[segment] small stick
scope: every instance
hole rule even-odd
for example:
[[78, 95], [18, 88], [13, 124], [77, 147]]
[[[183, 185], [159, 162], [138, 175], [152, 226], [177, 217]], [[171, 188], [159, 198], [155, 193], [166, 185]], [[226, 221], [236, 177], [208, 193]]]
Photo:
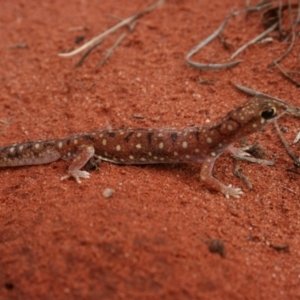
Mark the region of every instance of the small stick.
[[84, 61], [87, 57], [98, 45], [102, 44], [104, 40], [99, 40], [101, 41], [97, 41], [99, 42], [95, 44], [87, 50], [77, 63], [75, 66], [76, 67], [77, 67], [81, 66]]
[[274, 125], [276, 129], [281, 141], [283, 144], [287, 152], [292, 159], [294, 163], [296, 166], [300, 166], [300, 162], [296, 155], [293, 153], [285, 139], [279, 127], [276, 119], [274, 119]]
[[242, 156], [230, 155], [234, 158], [238, 160], [241, 160], [250, 162], [254, 163], [263, 164], [270, 166], [273, 166], [275, 163], [271, 161], [257, 158], [252, 157], [248, 157]]
[[295, 26], [299, 23], [300, 19], [300, 1], [298, 0], [298, 12], [296, 21], [294, 22], [293, 26]]
[[212, 80], [206, 80], [200, 77], [199, 77], [198, 81], [200, 84], [207, 85], [215, 85], [215, 80], [214, 79]]
[[138, 114], [132, 114], [132, 117], [138, 119], [144, 119], [146, 118], [142, 115]]
[[295, 138], [293, 142], [293, 144], [296, 144], [300, 139], [300, 130], [299, 132]]
[[261, 96], [268, 97], [268, 98], [280, 101], [284, 101], [284, 100], [277, 98], [274, 97], [264, 93], [257, 91], [256, 91], [252, 89], [238, 84], [234, 84], [236, 88], [244, 92], [253, 96]]
[[79, 53], [91, 47], [92, 47], [108, 35], [116, 31], [120, 28], [126, 25], [126, 26], [130, 23], [144, 15], [154, 10], [155, 8], [164, 3], [164, 0], [158, 0], [157, 2], [139, 12], [124, 20], [99, 35], [95, 37], [77, 49], [71, 52], [67, 53], [59, 53], [58, 55], [61, 57], [70, 57]]
[[269, 66], [270, 67], [274, 66], [276, 63], [280, 62], [283, 58], [289, 54], [292, 49], [293, 48], [296, 36], [295, 31], [293, 26], [292, 30], [293, 28], [292, 35], [292, 40], [287, 50], [278, 58], [273, 61]]
[[300, 173], [293, 169], [289, 169], [289, 168], [285, 170], [288, 172], [290, 172], [295, 174], [300, 175]]
[[257, 5], [252, 7], [248, 7], [248, 4], [246, 4], [246, 8], [243, 9], [239, 11], [233, 13], [234, 16], [238, 15], [245, 12], [248, 13], [255, 11], [259, 11], [263, 9], [272, 5], [272, 2], [267, 2], [269, 3], [265, 3], [259, 4]]
[[281, 18], [282, 10], [282, 0], [277, 1], [279, 2], [278, 9], [278, 14], [277, 12], [278, 19], [279, 29], [280, 37], [282, 37], [283, 36], [282, 31], [282, 22]]
[[249, 189], [252, 190], [253, 188], [252, 184], [251, 183], [247, 177], [242, 173], [239, 171], [240, 167], [239, 164], [236, 164], [234, 171], [234, 175], [243, 180], [244, 180]]
[[269, 243], [271, 244], [268, 244], [266, 245], [273, 249], [277, 251], [284, 251], [288, 252], [289, 250], [289, 246], [288, 244], [284, 245], [276, 245]]
[[203, 70], [208, 69], [208, 70], [217, 69], [221, 69], [233, 67], [243, 61], [241, 60], [231, 62], [224, 64], [210, 64], [198, 63], [191, 60], [190, 59], [191, 57], [201, 49], [207, 45], [220, 34], [227, 24], [229, 20], [233, 15], [229, 14], [220, 26], [209, 36], [204, 40], [190, 50], [187, 54], [185, 58], [188, 64], [193, 67], [199, 69]]
[[18, 49], [16, 48], [24, 49], [28, 48], [28, 45], [25, 43], [20, 43], [22, 42], [15, 44], [14, 45], [10, 45], [6, 46], [6, 49]]
[[263, 38], [271, 32], [275, 30], [278, 25], [278, 22], [274, 24], [262, 33], [251, 40], [242, 46], [233, 54], [232, 53], [231, 59], [233, 59], [239, 54], [243, 51], [249, 46], [256, 43], [257, 42]]
[[126, 33], [123, 33], [116, 41], [112, 47], [108, 49], [104, 57], [100, 62], [98, 65], [101, 66], [105, 63], [108, 58], [109, 58], [116, 48], [122, 41], [126, 36]]
[[279, 64], [277, 64], [274, 60], [274, 64], [284, 76], [285, 77], [295, 84], [298, 87], [300, 87], [300, 83], [294, 79], [288, 74], [292, 72], [286, 72], [281, 68]]
[[[130, 32], [132, 32], [134, 29], [137, 23], [137, 21], [135, 21], [126, 25], [128, 26]], [[120, 21], [124, 20], [114, 15], [110, 14], [109, 13], [109, 17], [110, 17], [119, 21]]]
[[291, 189], [288, 188], [282, 185], [280, 185], [282, 188], [287, 190], [295, 194], [298, 194], [296, 192]]

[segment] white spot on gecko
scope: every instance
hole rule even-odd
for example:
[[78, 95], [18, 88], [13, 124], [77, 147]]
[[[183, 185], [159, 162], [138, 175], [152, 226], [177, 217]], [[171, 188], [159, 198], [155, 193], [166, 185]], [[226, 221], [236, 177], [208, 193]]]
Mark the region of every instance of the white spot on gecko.
[[182, 147], [186, 149], [188, 147], [188, 143], [185, 141], [182, 142]]

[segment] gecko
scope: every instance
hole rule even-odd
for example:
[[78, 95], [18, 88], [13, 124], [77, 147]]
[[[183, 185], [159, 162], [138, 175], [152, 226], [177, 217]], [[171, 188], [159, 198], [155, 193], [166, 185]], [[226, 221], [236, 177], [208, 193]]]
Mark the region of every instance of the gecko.
[[[243, 193], [240, 188], [234, 188], [231, 184], [227, 186], [212, 175], [215, 160], [227, 149], [236, 154], [238, 150], [232, 144], [247, 136], [260, 130], [270, 123], [284, 114], [292, 114], [298, 109], [283, 101], [276, 100], [262, 96], [256, 96], [243, 103], [232, 110], [219, 121], [212, 125], [187, 127], [181, 129], [169, 128], [120, 128], [116, 129], [106, 128], [71, 135], [63, 138], [24, 142], [11, 145], [0, 148], [0, 167], [7, 167], [46, 164], [61, 159], [65, 160], [72, 159], [66, 174], [60, 178], [62, 180], [72, 177], [80, 184], [82, 178], [89, 178], [90, 174], [82, 169], [89, 160], [95, 156], [104, 161], [116, 164], [129, 164], [133, 165], [167, 163], [187, 163], [202, 162], [200, 174], [201, 180], [207, 188], [221, 192], [228, 198], [232, 197], [239, 198]], [[246, 155], [244, 151], [240, 151], [241, 155]]]

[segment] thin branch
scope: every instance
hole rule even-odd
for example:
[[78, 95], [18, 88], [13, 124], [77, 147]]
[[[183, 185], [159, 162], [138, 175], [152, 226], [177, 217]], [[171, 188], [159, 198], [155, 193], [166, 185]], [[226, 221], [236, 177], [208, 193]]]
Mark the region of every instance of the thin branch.
[[101, 41], [97, 41], [99, 42], [95, 44], [87, 50], [77, 63], [75, 66], [76, 67], [77, 67], [81, 66], [84, 61], [88, 56], [98, 45], [102, 44], [104, 40], [99, 40]]
[[282, 31], [282, 22], [281, 18], [282, 12], [282, 0], [278, 0], [279, 4], [278, 6], [278, 10], [277, 14], [278, 18], [279, 32], [281, 38], [283, 36]]
[[20, 43], [22, 42], [15, 44], [14, 45], [10, 45], [6, 46], [6, 49], [18, 49], [16, 48], [23, 49], [27, 49], [28, 47], [29, 46], [25, 43]]
[[300, 166], [300, 162], [296, 155], [293, 153], [285, 139], [280, 129], [276, 119], [274, 121], [274, 125], [280, 138], [280, 139], [284, 146], [287, 152], [292, 159], [294, 163], [296, 166]]
[[300, 139], [300, 130], [299, 132], [296, 136], [293, 142], [293, 144], [296, 144]]
[[294, 28], [295, 29], [293, 26], [292, 31], [292, 40], [287, 50], [278, 58], [273, 61], [269, 66], [270, 67], [274, 66], [276, 63], [280, 62], [283, 58], [289, 54], [293, 47], [295, 42], [296, 36]]
[[234, 84], [235, 87], [240, 90], [252, 96], [258, 96], [258, 97], [262, 96], [272, 99], [284, 102], [284, 100], [277, 98], [274, 97], [269, 95], [252, 89], [238, 84]]
[[289, 168], [285, 170], [288, 172], [290, 172], [295, 174], [300, 175], [300, 173], [293, 169], [289, 169]]
[[278, 25], [278, 22], [274, 24], [262, 33], [248, 42], [242, 46], [233, 54], [232, 53], [231, 59], [233, 59], [239, 54], [243, 51], [249, 46], [256, 43], [257, 42], [263, 38], [271, 32], [275, 30]]
[[239, 169], [240, 169], [240, 168], [239, 164], [236, 164], [236, 166], [233, 173], [234, 173], [234, 175], [243, 180], [244, 180], [249, 189], [252, 190], [253, 188], [253, 186], [247, 177], [242, 173], [241, 173]]
[[241, 60], [231, 62], [224, 64], [210, 64], [198, 63], [191, 60], [190, 58], [201, 49], [207, 45], [220, 34], [227, 24], [229, 20], [233, 15], [229, 14], [220, 26], [209, 36], [204, 40], [190, 50], [187, 54], [185, 58], [188, 64], [193, 67], [199, 69], [203, 70], [208, 69], [220, 69], [233, 67], [243, 61]]
[[300, 18], [300, 0], [298, 0], [298, 11], [296, 20], [293, 25], [293, 26], [297, 26], [298, 22], [299, 24]]
[[285, 77], [295, 84], [298, 87], [300, 87], [300, 83], [291, 77], [288, 73], [291, 73], [289, 72], [285, 72], [280, 66], [280, 65], [275, 62], [274, 63], [274, 64], [284, 76]]
[[122, 41], [126, 36], [126, 33], [123, 33], [117, 40], [112, 47], [108, 49], [106, 53], [104, 58], [102, 59], [98, 65], [101, 66], [105, 63], [108, 58], [109, 58], [116, 48]]
[[282, 185], [280, 185], [282, 188], [287, 190], [295, 194], [298, 194], [296, 192], [291, 189], [288, 188]]
[[126, 26], [130, 23], [144, 15], [151, 12], [152, 11], [157, 7], [163, 4], [165, 0], [160, 0], [155, 3], [139, 12], [124, 20], [109, 29], [103, 33], [102, 33], [83, 45], [77, 49], [71, 52], [67, 53], [59, 53], [58, 55], [61, 57], [70, 57], [79, 53], [91, 47], [92, 47], [108, 35], [116, 31], [120, 28], [124, 26]]
[[230, 155], [234, 158], [238, 160], [246, 161], [254, 163], [263, 164], [270, 166], [273, 166], [275, 163], [272, 161], [262, 159], [251, 157], [240, 156], [234, 155]]
[[248, 7], [248, 4], [246, 4], [246, 8], [243, 9], [239, 11], [233, 13], [234, 16], [238, 15], [245, 12], [248, 13], [250, 13], [254, 11], [259, 11], [263, 9], [272, 5], [272, 2], [269, 2], [267, 3], [258, 4], [258, 5], [252, 7]]

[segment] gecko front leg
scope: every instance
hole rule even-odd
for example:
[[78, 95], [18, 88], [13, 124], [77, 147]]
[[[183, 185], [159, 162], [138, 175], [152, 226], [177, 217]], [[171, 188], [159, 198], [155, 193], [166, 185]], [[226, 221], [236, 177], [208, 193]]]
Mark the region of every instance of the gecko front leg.
[[241, 189], [239, 188], [233, 188], [231, 184], [227, 186], [223, 184], [217, 179], [212, 175], [212, 171], [214, 164], [215, 161], [217, 157], [210, 157], [206, 159], [205, 159], [202, 166], [200, 176], [201, 174], [201, 179], [208, 188], [211, 189], [219, 191], [224, 194], [227, 199], [231, 196], [235, 198], [239, 198], [243, 193]]
[[76, 156], [69, 167], [68, 170], [67, 174], [61, 177], [61, 180], [67, 179], [71, 177], [74, 177], [77, 182], [77, 183], [81, 183], [80, 177], [81, 178], [90, 178], [90, 176], [89, 172], [80, 170], [89, 160], [89, 159], [93, 157], [95, 153], [95, 150], [93, 146], [81, 145], [78, 149]]

